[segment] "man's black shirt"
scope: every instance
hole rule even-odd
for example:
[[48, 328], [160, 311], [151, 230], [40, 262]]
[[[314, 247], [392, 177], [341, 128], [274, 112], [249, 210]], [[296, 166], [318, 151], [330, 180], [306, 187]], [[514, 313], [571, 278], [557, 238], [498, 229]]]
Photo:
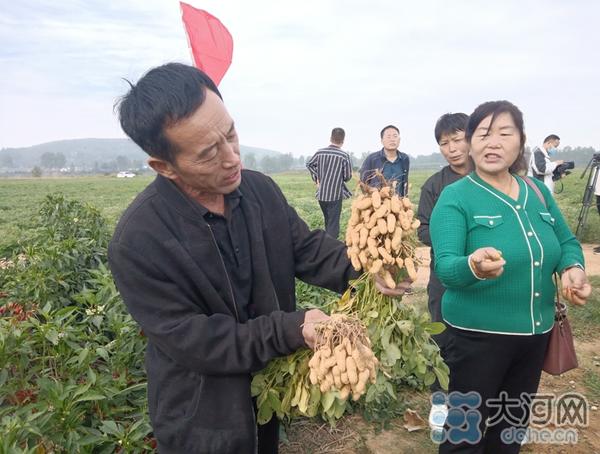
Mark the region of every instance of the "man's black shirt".
[[207, 211], [203, 214], [205, 219], [210, 226], [220, 251], [228, 277], [231, 282], [232, 291], [236, 306], [241, 310], [242, 320], [254, 317], [251, 308], [252, 272], [250, 246], [246, 222], [240, 206], [241, 192], [237, 189], [231, 193], [225, 196], [225, 211], [224, 216]]

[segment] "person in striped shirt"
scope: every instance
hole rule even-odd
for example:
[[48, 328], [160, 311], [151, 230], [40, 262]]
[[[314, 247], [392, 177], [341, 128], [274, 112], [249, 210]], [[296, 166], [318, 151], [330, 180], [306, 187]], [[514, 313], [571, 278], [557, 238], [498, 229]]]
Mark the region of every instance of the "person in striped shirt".
[[341, 149], [345, 138], [345, 131], [337, 126], [331, 133], [330, 145], [317, 151], [307, 164], [311, 177], [317, 186], [316, 196], [324, 216], [326, 233], [335, 238], [339, 236], [339, 224], [343, 199], [348, 198], [352, 195], [345, 183], [352, 178], [352, 166], [349, 154]]

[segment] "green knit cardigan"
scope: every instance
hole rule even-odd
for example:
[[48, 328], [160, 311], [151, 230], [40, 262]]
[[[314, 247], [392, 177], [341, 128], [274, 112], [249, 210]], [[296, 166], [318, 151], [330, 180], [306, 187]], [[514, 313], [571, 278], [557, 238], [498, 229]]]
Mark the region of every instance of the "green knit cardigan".
[[[522, 178], [515, 176], [519, 186], [519, 194], [516, 200], [493, 188], [474, 173], [446, 187], [434, 207], [430, 222], [430, 230], [435, 259], [435, 272], [446, 288], [442, 302], [442, 314], [447, 323], [458, 328], [502, 334], [530, 335], [545, 333], [553, 327], [556, 291], [552, 276], [554, 272], [561, 272], [569, 266], [584, 264], [581, 246], [568, 227], [553, 197], [543, 183], [532, 179], [543, 195], [545, 205]], [[480, 247], [493, 247], [501, 251], [506, 263], [503, 274], [499, 278], [482, 280], [474, 275], [468, 264], [468, 256]]]

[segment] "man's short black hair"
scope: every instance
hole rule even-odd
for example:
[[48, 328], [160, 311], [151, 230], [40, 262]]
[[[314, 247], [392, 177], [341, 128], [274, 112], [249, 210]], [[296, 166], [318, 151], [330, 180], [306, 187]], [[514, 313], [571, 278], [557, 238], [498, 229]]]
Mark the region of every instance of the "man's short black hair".
[[383, 136], [386, 130], [391, 128], [392, 129], [396, 130], [398, 133], [399, 134], [400, 132], [398, 128], [396, 126], [392, 125], [387, 125], [381, 130], [380, 134], [380, 138], [383, 138]]
[[544, 139], [543, 143], [546, 143], [550, 141], [554, 141], [556, 140], [560, 141], [560, 137], [554, 134], [551, 134]]
[[128, 82], [132, 88], [116, 104], [122, 129], [133, 141], [149, 155], [172, 163], [178, 149], [166, 138], [165, 129], [183, 119], [187, 118], [197, 110], [204, 101], [206, 94], [205, 90], [209, 89], [222, 98], [215, 84], [205, 73], [194, 67], [179, 63], [169, 63], [149, 70], [135, 85]]
[[344, 142], [345, 136], [345, 130], [339, 127], [337, 127], [332, 130], [330, 139], [332, 143], [339, 144]]
[[446, 113], [437, 120], [434, 131], [436, 141], [439, 145], [442, 136], [453, 134], [459, 131], [465, 131], [469, 117], [466, 113]]

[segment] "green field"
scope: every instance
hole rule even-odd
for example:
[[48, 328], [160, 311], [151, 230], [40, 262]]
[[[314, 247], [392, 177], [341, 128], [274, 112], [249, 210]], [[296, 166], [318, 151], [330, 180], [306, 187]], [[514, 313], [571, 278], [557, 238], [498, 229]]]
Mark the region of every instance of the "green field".
[[[135, 196], [151, 181], [151, 177], [120, 179], [113, 177], [50, 179], [0, 179], [0, 259], [24, 250], [27, 267], [19, 262], [0, 271], [0, 365], [0, 453], [69, 452], [153, 452], [153, 440], [146, 407], [146, 379], [143, 363], [145, 340], [137, 325], [126, 312], [106, 264], [106, 244], [119, 216]], [[399, 397], [381, 406], [375, 401], [355, 408], [353, 419], [342, 420], [339, 427], [352, 427], [351, 432], [329, 431], [328, 442], [342, 452], [434, 452], [427, 430], [409, 434], [402, 426], [401, 416], [408, 407], [425, 416], [429, 410], [429, 393], [400, 385], [397, 390]], [[592, 347], [578, 348], [581, 369], [564, 379], [559, 389], [570, 391], [571, 376], [581, 384], [581, 389], [594, 405], [598, 403], [600, 388], [597, 371], [597, 335], [600, 325], [600, 277], [590, 278], [594, 291], [585, 308], [572, 308], [569, 313], [576, 338]], [[306, 172], [274, 175], [287, 198], [312, 228], [323, 227], [322, 215], [314, 196], [314, 186]], [[323, 452], [315, 434], [325, 426], [321, 420], [300, 418], [294, 421], [282, 443], [282, 453]], [[576, 225], [584, 183], [572, 175], [565, 183], [565, 190], [557, 198], [572, 227]], [[296, 292], [299, 305], [319, 307], [338, 295], [297, 281]], [[421, 185], [432, 172], [418, 171], [411, 174], [411, 199], [417, 203]], [[593, 206], [584, 240], [593, 241], [600, 238], [597, 212]], [[406, 300], [420, 311], [427, 310], [426, 289], [416, 287], [414, 295]], [[99, 210], [88, 209], [77, 203], [46, 195], [60, 193], [68, 199], [87, 202]], [[383, 432], [377, 448], [366, 450], [383, 427], [391, 429]], [[349, 216], [349, 200], [343, 205], [342, 232]], [[580, 452], [595, 452], [596, 448], [586, 443]], [[100, 218], [98, 211], [108, 220], [108, 227]], [[557, 382], [552, 380], [552, 391], [557, 392]], [[45, 214], [37, 217], [41, 207]]]
[[[0, 256], [9, 254], [19, 241], [26, 238], [41, 202], [48, 193], [63, 193], [66, 197], [90, 203], [101, 211], [113, 226], [122, 212], [135, 196], [151, 181], [153, 177], [138, 177], [130, 179], [100, 177], [63, 178], [47, 179], [41, 178], [19, 179], [0, 179]], [[323, 227], [322, 215], [314, 196], [314, 186], [307, 172], [275, 174], [274, 179], [281, 187], [291, 205], [295, 207], [302, 218], [313, 228]], [[579, 178], [581, 171], [576, 168], [576, 172], [564, 179], [564, 191], [556, 196], [560, 206], [572, 229], [575, 230], [580, 210], [585, 181]], [[595, 206], [591, 206], [587, 226], [582, 241], [594, 243], [600, 241], [600, 224]], [[410, 178], [411, 187], [410, 196], [414, 203], [418, 202], [420, 188], [432, 171], [411, 171]], [[342, 217], [342, 232], [349, 215], [349, 201], [345, 201]], [[356, 177], [349, 183], [352, 190], [356, 185]]]

